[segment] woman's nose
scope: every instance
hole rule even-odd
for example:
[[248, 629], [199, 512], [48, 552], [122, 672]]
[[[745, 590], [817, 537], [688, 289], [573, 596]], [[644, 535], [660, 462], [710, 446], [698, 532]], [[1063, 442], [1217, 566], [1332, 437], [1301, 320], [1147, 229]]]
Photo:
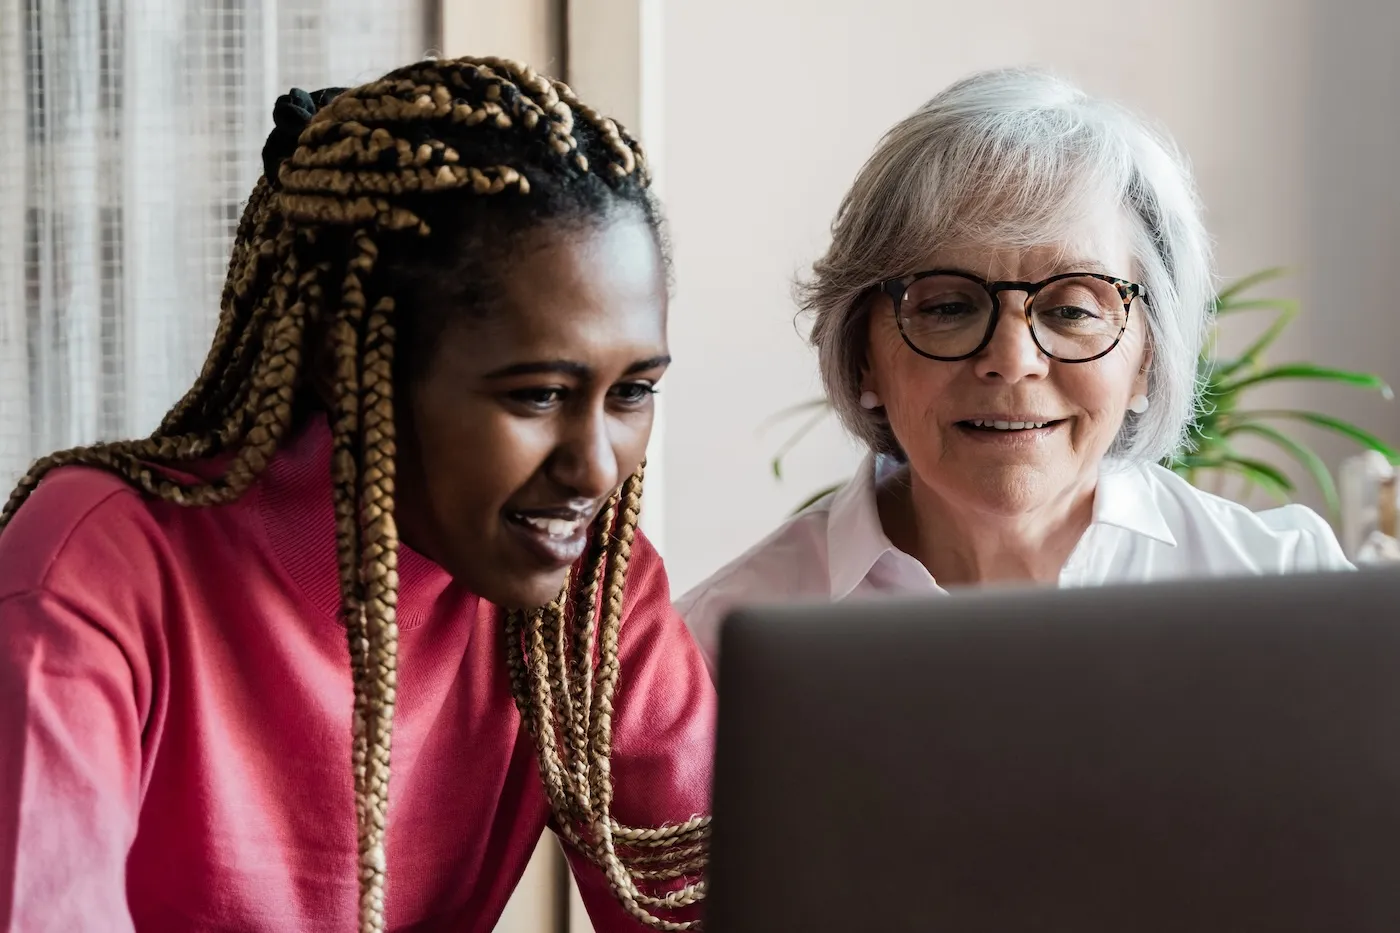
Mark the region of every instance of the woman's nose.
[[608, 429], [608, 420], [604, 411], [598, 410], [580, 414], [577, 418], [570, 421], [553, 458], [552, 469], [553, 479], [581, 497], [598, 499], [610, 493], [621, 482], [617, 457]]
[[991, 341], [974, 360], [975, 369], [980, 378], [1010, 382], [1042, 377], [1048, 373], [1049, 360], [1036, 343], [1031, 330], [1030, 321], [1024, 310], [1026, 298], [1025, 293], [1007, 291], [1000, 295], [1000, 316]]

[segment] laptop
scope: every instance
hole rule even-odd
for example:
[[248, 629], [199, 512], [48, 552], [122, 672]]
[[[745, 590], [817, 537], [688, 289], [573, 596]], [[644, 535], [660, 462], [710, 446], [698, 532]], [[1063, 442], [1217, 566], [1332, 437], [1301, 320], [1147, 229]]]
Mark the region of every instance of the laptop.
[[756, 608], [735, 612], [722, 628], [713, 841], [706, 933], [923, 933], [1395, 933], [1400, 930], [1400, 570], [1371, 571], [1081, 589], [984, 590], [918, 601]]

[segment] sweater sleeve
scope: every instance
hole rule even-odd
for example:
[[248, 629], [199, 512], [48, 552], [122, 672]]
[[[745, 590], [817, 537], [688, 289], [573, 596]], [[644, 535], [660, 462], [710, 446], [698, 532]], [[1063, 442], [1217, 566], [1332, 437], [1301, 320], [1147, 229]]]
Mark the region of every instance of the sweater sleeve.
[[128, 525], [91, 518], [112, 497], [92, 495], [100, 484], [57, 477], [39, 489], [0, 538], [0, 787], [0, 931], [40, 933], [80, 930], [129, 931], [134, 929], [126, 901], [126, 860], [137, 830], [141, 794], [143, 709], [148, 679], [143, 662], [130, 651], [130, 626], [120, 617], [132, 607], [107, 599], [112, 591], [141, 589], [132, 585]]
[[[672, 607], [664, 565], [650, 544], [639, 532], [628, 574], [625, 609], [620, 638], [620, 672], [614, 707], [612, 770], [614, 786], [613, 815], [622, 824], [639, 828], [679, 823], [709, 812], [716, 697], [705, 663], [685, 624]], [[635, 933], [646, 928], [626, 912], [612, 892], [604, 874], [571, 847], [565, 846], [582, 898], [596, 933]], [[698, 906], [664, 913], [667, 919], [680, 921], [698, 918]], [[681, 883], [643, 886], [644, 893], [661, 896]]]

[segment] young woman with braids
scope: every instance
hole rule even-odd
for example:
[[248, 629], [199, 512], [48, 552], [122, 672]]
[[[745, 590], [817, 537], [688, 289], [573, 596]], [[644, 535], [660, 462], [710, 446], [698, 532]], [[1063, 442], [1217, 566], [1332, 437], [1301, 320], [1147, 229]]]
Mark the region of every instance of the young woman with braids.
[[672, 611], [662, 564], [637, 528], [643, 456], [653, 417], [652, 393], [667, 364], [665, 258], [641, 149], [625, 132], [554, 83], [517, 64], [489, 59], [421, 62], [361, 88], [283, 97], [258, 182], [238, 230], [215, 341], [198, 381], [149, 438], [61, 452], [36, 463], [0, 516], [0, 930], [40, 931], [490, 931], [547, 823], [562, 837], [598, 931], [689, 928], [703, 893], [713, 695], [700, 655]]

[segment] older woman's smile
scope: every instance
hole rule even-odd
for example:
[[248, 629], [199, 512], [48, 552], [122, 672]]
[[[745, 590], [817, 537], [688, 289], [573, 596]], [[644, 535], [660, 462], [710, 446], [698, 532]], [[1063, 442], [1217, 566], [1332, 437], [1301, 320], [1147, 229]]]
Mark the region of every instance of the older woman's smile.
[[1068, 419], [1055, 419], [1040, 417], [991, 416], [960, 420], [954, 423], [954, 429], [977, 443], [989, 443], [1001, 445], [1023, 445], [1043, 442], [1068, 424]]
[[1065, 418], [1036, 413], [1014, 413], [996, 412], [994, 413], [981, 413], [962, 418], [954, 423], [958, 426], [989, 430], [1012, 431], [1039, 429], [1054, 425], [1066, 420]]

